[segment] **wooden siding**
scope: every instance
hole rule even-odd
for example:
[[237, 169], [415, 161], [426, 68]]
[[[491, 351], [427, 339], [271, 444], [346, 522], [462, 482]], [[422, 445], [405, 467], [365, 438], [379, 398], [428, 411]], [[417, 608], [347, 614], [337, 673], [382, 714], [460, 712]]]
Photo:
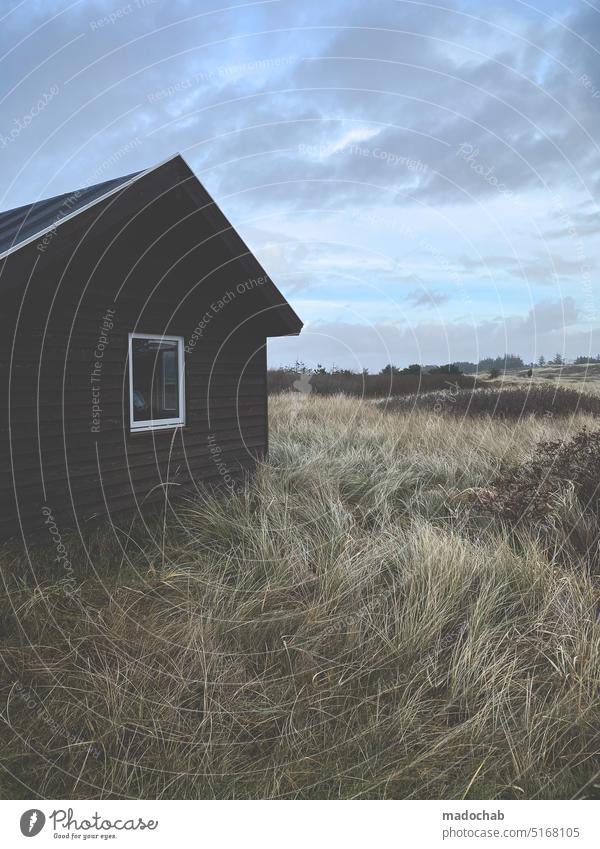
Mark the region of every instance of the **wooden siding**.
[[[188, 492], [209, 482], [241, 478], [267, 450], [266, 337], [272, 328], [273, 312], [259, 285], [250, 285], [248, 258], [232, 257], [226, 242], [211, 236], [207, 222], [196, 216], [192, 198], [177, 189], [143, 211], [86, 234], [57, 234], [46, 255], [29, 248], [28, 287], [8, 286], [0, 327], [0, 384], [4, 393], [0, 426], [0, 536], [4, 538], [39, 532], [44, 522], [43, 507], [49, 508], [59, 525], [83, 524], [97, 515], [121, 513], [165, 498], [165, 486], [170, 493]], [[127, 358], [128, 333], [132, 331], [183, 335], [186, 345], [186, 425], [176, 430], [130, 433]], [[100, 361], [98, 429], [93, 428], [91, 376]], [[115, 310], [101, 359], [96, 356], [106, 310]], [[27, 258], [17, 254], [12, 274], [28, 274]], [[208, 313], [209, 320], [194, 345], [188, 345], [194, 330]], [[12, 279], [10, 258], [3, 268], [1, 282]], [[218, 309], [219, 298], [229, 291], [236, 295]]]

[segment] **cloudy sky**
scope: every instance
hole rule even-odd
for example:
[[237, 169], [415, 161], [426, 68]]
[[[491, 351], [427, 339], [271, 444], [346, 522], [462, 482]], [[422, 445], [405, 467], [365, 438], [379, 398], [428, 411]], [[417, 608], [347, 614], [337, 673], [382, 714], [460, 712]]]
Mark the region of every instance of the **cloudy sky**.
[[306, 323], [301, 337], [271, 342], [270, 364], [304, 361], [376, 371], [386, 363], [443, 362], [516, 352], [528, 360], [561, 352], [568, 357], [600, 351], [600, 222], [596, 207], [600, 176], [600, 13], [589, 0], [436, 0], [361, 0], [227, 2], [223, 0], [21, 0], [0, 0], [0, 210], [144, 168], [180, 151]]

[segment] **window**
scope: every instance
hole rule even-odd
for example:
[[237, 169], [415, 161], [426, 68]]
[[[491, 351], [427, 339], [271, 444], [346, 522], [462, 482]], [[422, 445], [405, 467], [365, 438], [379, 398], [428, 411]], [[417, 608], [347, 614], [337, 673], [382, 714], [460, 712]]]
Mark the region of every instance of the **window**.
[[185, 423], [184, 368], [183, 337], [130, 333], [129, 338], [130, 425], [132, 431], [147, 430], [173, 427]]

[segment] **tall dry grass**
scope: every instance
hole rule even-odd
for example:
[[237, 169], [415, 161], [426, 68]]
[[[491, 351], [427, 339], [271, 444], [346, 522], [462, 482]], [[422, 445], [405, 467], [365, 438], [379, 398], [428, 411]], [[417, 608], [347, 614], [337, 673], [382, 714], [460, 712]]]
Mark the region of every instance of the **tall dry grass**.
[[565, 436], [592, 419], [457, 422], [422, 412], [394, 416], [363, 400], [282, 395], [270, 400], [271, 454], [252, 482], [234, 495], [213, 495], [182, 506], [152, 540], [143, 529], [97, 530], [85, 544], [65, 537], [80, 582], [76, 593], [66, 593], [49, 552], [33, 551], [31, 564], [15, 549], [3, 553], [1, 735], [4, 796], [194, 798], [563, 798], [598, 794], [600, 646], [597, 579], [574, 562], [566, 568], [538, 546], [533, 535], [515, 535], [498, 523], [469, 514], [455, 494], [482, 485], [528, 458], [539, 441]]

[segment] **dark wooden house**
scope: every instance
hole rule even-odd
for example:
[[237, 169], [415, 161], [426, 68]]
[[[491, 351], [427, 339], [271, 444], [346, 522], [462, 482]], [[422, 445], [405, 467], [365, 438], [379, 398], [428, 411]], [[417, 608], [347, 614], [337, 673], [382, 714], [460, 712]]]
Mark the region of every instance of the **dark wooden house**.
[[268, 449], [266, 338], [300, 333], [302, 322], [182, 158], [177, 155], [151, 169], [0, 214], [0, 285], [2, 293], [0, 348], [0, 381], [2, 388], [2, 420], [0, 424], [0, 537], [27, 536], [51, 521], [80, 527], [95, 516], [121, 514], [212, 481], [230, 484], [244, 476]]

